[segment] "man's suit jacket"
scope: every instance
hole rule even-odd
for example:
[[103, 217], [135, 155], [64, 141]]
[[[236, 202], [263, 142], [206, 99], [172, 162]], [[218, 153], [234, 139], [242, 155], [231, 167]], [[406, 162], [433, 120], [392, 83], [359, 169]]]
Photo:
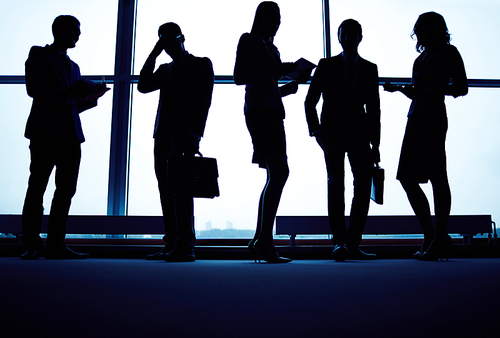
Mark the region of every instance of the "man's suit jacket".
[[154, 65], [146, 63], [141, 71], [138, 86], [138, 90], [142, 93], [149, 93], [160, 88], [160, 96], [155, 126], [154, 138], [171, 137], [175, 138], [194, 134], [200, 137], [203, 136], [209, 109], [211, 103], [214, 81], [214, 75], [211, 61], [207, 58], [202, 58], [187, 54], [182, 60], [162, 65], [153, 73]]
[[[27, 93], [33, 100], [31, 111], [25, 128], [25, 137], [29, 139], [44, 139], [56, 137], [68, 139], [77, 139], [81, 142], [85, 141], [80, 119], [79, 113], [88, 108], [88, 102], [78, 102], [70, 100], [68, 87], [81, 79], [80, 69], [76, 63], [67, 58], [67, 65], [64, 64], [63, 58], [65, 54], [52, 45], [46, 45], [45, 47], [33, 46], [30, 51], [29, 56], [25, 64], [25, 73]], [[68, 74], [67, 66], [71, 72]]]
[[[305, 102], [306, 117], [310, 134], [322, 129], [334, 143], [343, 146], [348, 146], [355, 143], [368, 141], [373, 145], [378, 145], [380, 141], [380, 107], [378, 74], [377, 65], [359, 57], [357, 63], [358, 70], [353, 78], [353, 91], [349, 91], [346, 79], [346, 71], [342, 54], [329, 58], [321, 59], [313, 77]], [[320, 121], [315, 107], [321, 95], [323, 95], [323, 104]]]

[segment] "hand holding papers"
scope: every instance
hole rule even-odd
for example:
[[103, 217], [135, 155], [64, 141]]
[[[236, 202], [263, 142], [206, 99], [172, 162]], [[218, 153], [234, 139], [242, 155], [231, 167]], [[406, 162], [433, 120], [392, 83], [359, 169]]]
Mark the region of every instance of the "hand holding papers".
[[303, 58], [298, 59], [294, 64], [296, 66], [295, 70], [285, 76], [299, 83], [307, 83], [310, 77], [312, 71], [316, 66], [316, 65]]
[[84, 100], [90, 101], [94, 101], [96, 100], [105, 94], [111, 88], [105, 87], [107, 86], [103, 83], [99, 83], [101, 84], [96, 85], [93, 92]]
[[110, 88], [106, 87], [105, 83], [97, 84], [88, 80], [84, 79], [80, 79], [80, 80], [70, 86], [70, 91], [71, 99], [75, 101], [95, 101], [106, 93]]
[[97, 106], [97, 99], [104, 95], [110, 88], [106, 87], [104, 82], [97, 84], [91, 81], [84, 79], [79, 80], [69, 87], [71, 101], [76, 101], [79, 113], [80, 113], [96, 106]]

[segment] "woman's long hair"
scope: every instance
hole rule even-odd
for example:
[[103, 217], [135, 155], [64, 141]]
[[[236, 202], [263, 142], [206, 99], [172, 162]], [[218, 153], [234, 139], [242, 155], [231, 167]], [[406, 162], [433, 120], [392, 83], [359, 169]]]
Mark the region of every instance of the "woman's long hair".
[[271, 34], [273, 29], [277, 29], [276, 24], [277, 22], [279, 26], [280, 11], [278, 4], [272, 1], [263, 1], [258, 5], [255, 16], [251, 31], [252, 34], [263, 37], [271, 37], [266, 35]]
[[416, 35], [417, 41], [416, 46], [417, 52], [423, 52], [426, 46], [430, 46], [437, 47], [444, 44], [449, 44], [451, 39], [444, 17], [436, 12], [428, 12], [420, 15], [415, 24], [411, 35], [413, 39]]

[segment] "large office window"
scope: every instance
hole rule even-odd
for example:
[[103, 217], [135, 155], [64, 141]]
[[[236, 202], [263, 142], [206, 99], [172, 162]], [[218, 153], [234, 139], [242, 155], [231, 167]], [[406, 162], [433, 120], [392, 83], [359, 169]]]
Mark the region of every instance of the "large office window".
[[361, 23], [363, 30], [363, 40], [360, 45], [359, 50], [360, 54], [379, 65], [379, 75], [383, 77], [411, 77], [411, 68], [414, 60], [418, 55], [415, 49], [415, 41], [410, 38], [413, 27], [419, 15], [425, 12], [434, 11], [441, 14], [445, 19], [451, 35], [451, 43], [458, 48], [465, 62], [467, 74], [471, 79], [500, 79], [500, 65], [496, 61], [499, 45], [493, 42], [500, 38], [500, 32], [497, 27], [499, 4], [493, 1], [475, 1], [469, 0], [447, 1], [421, 0], [417, 1], [402, 0], [385, 0], [375, 1], [363, 0], [341, 1], [330, 0], [330, 10], [333, 56], [342, 50], [336, 39], [338, 25], [345, 19], [354, 18]]
[[[333, 56], [342, 50], [336, 39], [338, 25], [346, 18], [358, 19], [363, 29], [363, 39], [359, 48], [360, 55], [377, 64], [380, 77], [411, 77], [413, 61], [418, 55], [415, 47], [416, 41], [411, 39], [411, 33], [416, 20], [421, 13], [435, 11], [444, 16], [451, 34], [451, 43], [458, 48], [464, 60], [466, 71], [469, 79], [499, 79], [500, 67], [495, 59], [500, 51], [498, 44], [491, 43], [500, 39], [500, 33], [496, 27], [498, 4], [491, 2], [453, 1], [401, 1], [389, 0], [377, 1], [355, 0], [350, 2], [330, 1], [330, 10]], [[448, 171], [452, 194], [452, 214], [498, 214], [494, 200], [495, 190], [499, 188], [497, 175], [492, 174], [500, 159], [498, 155], [500, 141], [494, 136], [500, 125], [494, 98], [499, 89], [472, 88], [467, 96], [454, 99], [448, 96], [446, 100], [449, 122], [447, 141]], [[382, 130], [381, 147], [381, 165], [386, 169], [385, 202], [383, 206], [372, 203], [370, 213], [382, 215], [401, 214], [413, 214], [407, 199], [399, 183], [395, 178], [410, 100], [398, 93], [388, 94], [381, 89]], [[423, 186], [432, 203], [432, 187], [428, 184]], [[346, 187], [346, 200], [352, 199], [352, 189]], [[346, 183], [350, 183], [352, 176], [346, 171]]]
[[[230, 83], [237, 45], [240, 35], [250, 30], [259, 0], [176, 0], [168, 1], [138, 0], [90, 1], [64, 0], [45, 3], [30, 0], [29, 7], [9, 1], [2, 4], [5, 19], [0, 22], [0, 43], [5, 50], [0, 67], [0, 213], [20, 214], [27, 182], [29, 161], [28, 141], [22, 136], [31, 103], [23, 84], [24, 65], [30, 46], [52, 43], [50, 25], [58, 14], [74, 14], [82, 23], [82, 35], [75, 49], [69, 51], [69, 56], [80, 65], [83, 75], [105, 76], [112, 82], [120, 81], [131, 88], [132, 100], [120, 98], [123, 92], [110, 92], [100, 100], [99, 106], [83, 114], [82, 121], [87, 140], [84, 145], [78, 190], [71, 209], [72, 214], [107, 214], [108, 198], [119, 200], [124, 204], [123, 215], [162, 215], [153, 167], [153, 128], [159, 93], [140, 94], [135, 83], [143, 63], [156, 42], [158, 25], [170, 21], [178, 23], [184, 32], [186, 49], [196, 56], [207, 56], [212, 60], [217, 81], [201, 150], [205, 156], [217, 157], [219, 163], [221, 196], [212, 200], [196, 199], [195, 211], [197, 231], [212, 228], [254, 229], [258, 199], [265, 180], [265, 171], [251, 164], [252, 146], [243, 115], [244, 88]], [[336, 36], [338, 26], [344, 19], [355, 18], [363, 26], [363, 38], [359, 50], [362, 56], [378, 65], [380, 78], [410, 78], [413, 61], [418, 55], [410, 35], [417, 16], [427, 10], [443, 13], [452, 36], [452, 42], [462, 54], [468, 76], [475, 84], [466, 97], [446, 99], [449, 121], [447, 147], [449, 175], [453, 198], [452, 214], [492, 214], [494, 219], [500, 212], [495, 196], [500, 184], [497, 173], [500, 142], [495, 135], [500, 126], [495, 99], [499, 90], [500, 67], [495, 59], [500, 52], [497, 42], [500, 37], [495, 25], [500, 4], [490, 1], [444, 1], [354, 0], [349, 2], [333, 0], [276, 0], [281, 9], [281, 25], [275, 40], [284, 61], [294, 61], [301, 56], [315, 63], [326, 55], [335, 55], [341, 51]], [[302, 105], [309, 85], [301, 85], [297, 94], [284, 98], [290, 174], [278, 212], [279, 215], [326, 215], [326, 173], [322, 151], [308, 134]], [[385, 93], [381, 88], [382, 129], [381, 164], [386, 170], [385, 205], [371, 204], [370, 214], [413, 214], [407, 199], [395, 175], [410, 101], [402, 95]], [[115, 76], [115, 50], [123, 29], [135, 31], [135, 48], [128, 50], [133, 56], [132, 77]], [[109, 146], [116, 130], [111, 131], [113, 121], [125, 116], [131, 118], [130, 131], [126, 123], [117, 129], [126, 132], [130, 144], [121, 145], [125, 154], [127, 170], [120, 172], [108, 169], [118, 155]], [[135, 4], [136, 16], [117, 29], [117, 11], [124, 3]], [[121, 181], [126, 198], [107, 186], [118, 175], [125, 175]], [[352, 197], [352, 176], [346, 163], [346, 205]], [[45, 209], [49, 210], [53, 187], [52, 182], [46, 194]], [[329, 27], [330, 44], [324, 44], [324, 23]], [[112, 114], [113, 106], [118, 101], [124, 103], [123, 109]], [[169, 57], [163, 54], [157, 63], [170, 62]], [[430, 194], [430, 184], [423, 187]]]
[[[81, 36], [75, 48], [68, 50], [68, 54], [80, 67], [82, 75], [112, 75], [114, 68], [114, 54], [116, 34], [116, 24], [117, 0], [104, 2], [96, 0], [84, 1], [67, 0], [50, 2], [32, 1], [17, 3], [5, 0], [2, 4], [3, 18], [0, 22], [0, 43], [3, 51], [0, 66], [0, 75], [24, 75], [24, 64], [32, 45], [44, 46], [53, 42], [51, 26], [55, 17], [62, 14], [74, 15], [81, 23]], [[23, 137], [25, 124], [29, 113], [32, 99], [27, 96], [24, 84], [0, 84], [0, 100], [1, 104], [0, 125], [0, 214], [21, 214], [29, 173], [29, 141]], [[82, 113], [81, 118], [84, 131], [87, 140], [82, 146], [82, 159], [77, 194], [72, 202], [71, 214], [106, 214], [111, 112], [112, 95], [108, 93], [100, 100], [97, 107]], [[54, 178], [52, 177], [45, 196], [44, 206], [47, 213], [50, 208], [54, 187]]]
[[[236, 48], [240, 35], [250, 31], [257, 6], [262, 1], [258, 0], [235, 1], [231, 0], [215, 0], [211, 1], [197, 0], [175, 0], [167, 1], [139, 0], [137, 6], [137, 19], [135, 61], [135, 74], [139, 74], [143, 63], [158, 39], [158, 27], [162, 24], [170, 21], [179, 24], [186, 39], [185, 45], [187, 50], [194, 55], [207, 56], [213, 61], [215, 75], [232, 75], [236, 52]], [[304, 57], [312, 60], [317, 59], [323, 55], [322, 21], [321, 0], [308, 1], [306, 6], [302, 0], [278, 1], [281, 13], [281, 25], [275, 40], [283, 59], [287, 61], [294, 61], [300, 57]], [[170, 61], [168, 56], [164, 55], [158, 62]]]
[[[245, 87], [216, 83], [205, 135], [201, 142], [201, 152], [206, 156], [217, 157], [219, 166], [221, 196], [212, 200], [197, 199], [195, 206], [196, 229], [201, 230], [218, 228], [253, 229], [256, 223], [258, 199], [265, 182], [265, 171], [251, 163], [252, 145], [244, 120], [243, 107]], [[158, 26], [170, 20], [179, 24], [186, 38], [185, 45], [187, 50], [196, 56], [208, 56], [212, 61], [216, 75], [232, 75], [238, 41], [242, 33], [250, 31], [257, 6], [261, 1], [158, 1], [139, 1], [137, 9], [137, 35], [134, 73], [139, 73], [143, 63], [157, 40]], [[161, 214], [156, 182], [153, 167], [153, 127], [159, 93], [141, 94], [134, 90], [132, 110], [131, 153], [129, 204], [129, 214]], [[280, 51], [283, 61], [293, 62], [301, 57], [317, 62], [323, 55], [321, 1], [310, 2], [304, 9], [303, 1], [280, 1], [281, 23], [275, 42]], [[288, 116], [286, 120], [289, 143], [289, 155], [291, 163], [308, 162], [310, 157], [308, 147], [314, 145], [308, 134], [303, 111], [303, 101], [308, 86], [301, 86], [299, 93], [284, 99]], [[297, 189], [303, 190], [300, 170], [293, 169], [285, 195], [297, 195]], [[318, 154], [318, 168], [321, 163], [321, 153], [314, 147], [311, 152]], [[283, 212], [293, 212], [293, 206], [285, 202], [282, 206], [291, 206]], [[168, 56], [163, 55], [163, 62], [169, 62]], [[306, 208], [302, 208], [303, 213], [311, 213]], [[314, 207], [316, 213], [321, 213], [321, 209]], [[196, 5], [197, 11], [189, 10]]]

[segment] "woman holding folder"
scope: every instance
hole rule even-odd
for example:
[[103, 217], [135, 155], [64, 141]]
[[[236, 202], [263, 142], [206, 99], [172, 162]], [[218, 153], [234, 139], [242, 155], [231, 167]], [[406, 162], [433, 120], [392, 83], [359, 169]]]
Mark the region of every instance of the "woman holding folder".
[[[445, 103], [445, 96], [459, 97], [468, 94], [468, 86], [464, 63], [456, 47], [450, 45], [450, 36], [445, 20], [439, 13], [428, 12], [420, 15], [414, 26], [412, 35], [417, 37], [417, 50], [420, 54], [413, 64], [412, 84], [397, 87], [387, 82], [384, 87], [388, 92], [400, 91], [412, 100], [410, 108], [398, 166], [397, 178], [401, 183], [424, 232], [424, 240], [421, 248], [413, 257], [420, 260], [435, 260], [448, 257], [452, 241], [447, 233], [447, 229], [451, 206], [451, 193], [447, 175], [445, 142], [448, 125]], [[436, 225], [432, 223], [429, 202], [419, 184], [428, 182], [432, 183]]]
[[239, 40], [234, 71], [234, 80], [237, 85], [246, 85], [245, 102], [244, 108], [246, 124], [252, 139], [254, 151], [252, 162], [267, 170], [267, 180], [260, 197], [256, 231], [255, 235], [248, 245], [250, 251], [254, 254], [255, 260], [262, 259], [270, 263], [286, 263], [292, 260], [279, 256], [273, 243], [273, 231], [274, 221], [283, 189], [289, 174], [287, 159], [285, 134], [283, 121], [285, 116], [284, 108], [281, 97], [298, 92], [298, 84], [294, 80], [280, 87], [277, 81], [283, 76], [293, 72], [297, 67], [294, 63], [282, 63], [277, 47], [273, 43], [274, 37], [280, 25], [281, 20], [279, 7], [276, 3], [269, 1], [263, 1], [257, 8], [251, 32], [243, 34]]

